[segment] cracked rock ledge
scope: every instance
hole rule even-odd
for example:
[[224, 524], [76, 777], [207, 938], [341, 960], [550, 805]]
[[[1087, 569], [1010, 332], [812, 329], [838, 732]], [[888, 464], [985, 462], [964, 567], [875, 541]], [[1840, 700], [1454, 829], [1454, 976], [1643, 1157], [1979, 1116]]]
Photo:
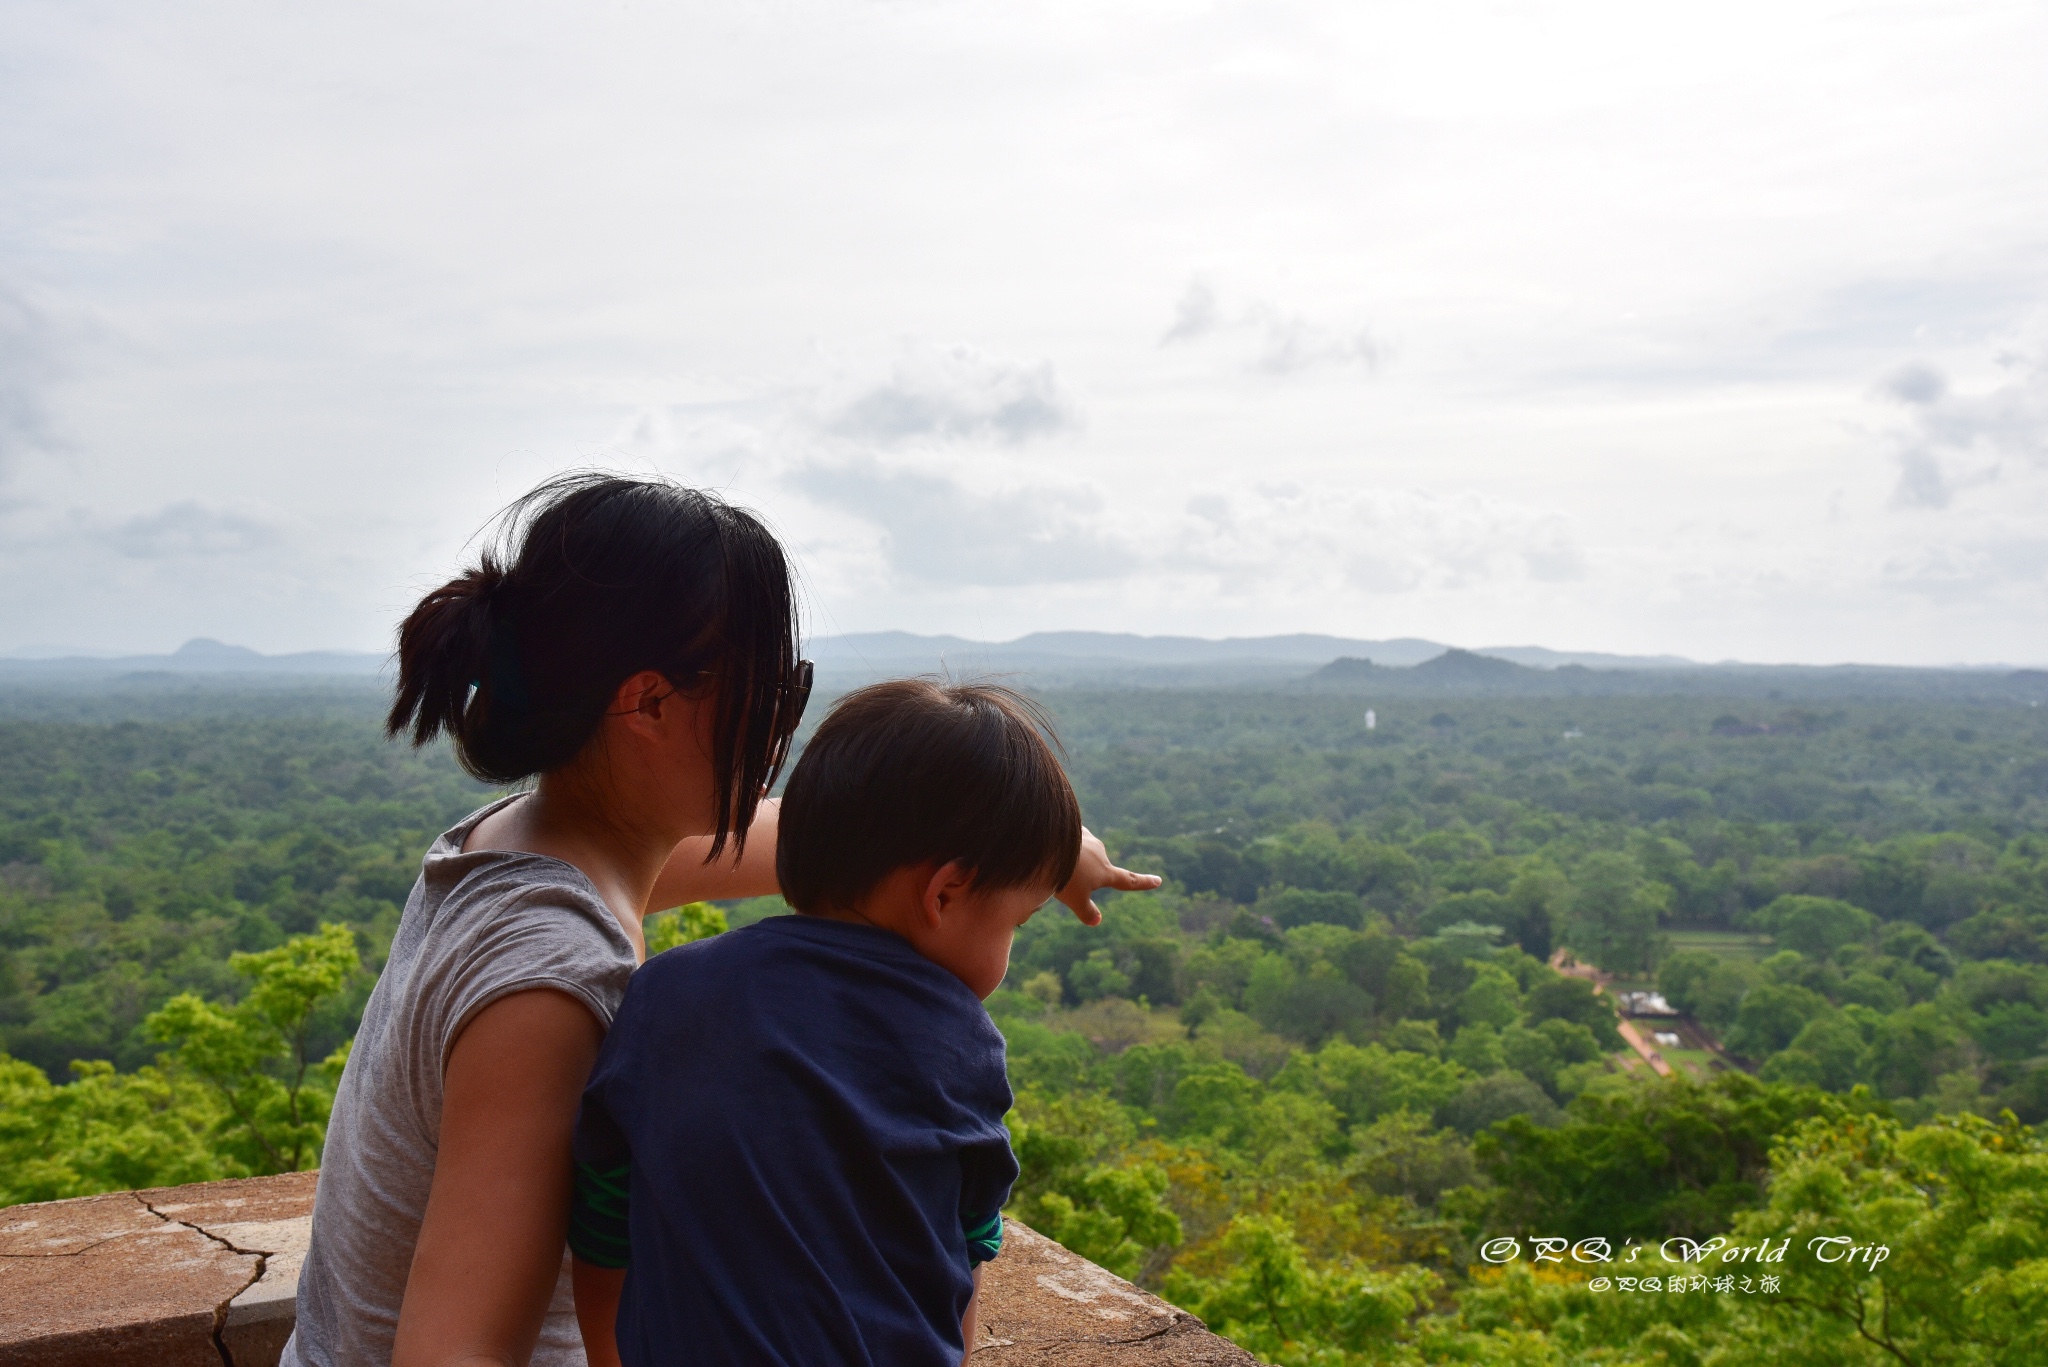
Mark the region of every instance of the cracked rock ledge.
[[293, 1324], [297, 1275], [308, 1237], [315, 1176], [309, 1173], [129, 1192], [0, 1209], [0, 1367], [153, 1364], [169, 1367], [268, 1367], [275, 1363]]
[[[0, 1209], [0, 1367], [141, 1367], [274, 1367], [294, 1322], [296, 1285], [310, 1230], [315, 1174], [307, 1173], [130, 1192]], [[1201, 1322], [1012, 1221], [1001, 1254], [985, 1275], [976, 1367], [1055, 1363], [1073, 1367], [1254, 1367], [1255, 1358], [1207, 1331]]]

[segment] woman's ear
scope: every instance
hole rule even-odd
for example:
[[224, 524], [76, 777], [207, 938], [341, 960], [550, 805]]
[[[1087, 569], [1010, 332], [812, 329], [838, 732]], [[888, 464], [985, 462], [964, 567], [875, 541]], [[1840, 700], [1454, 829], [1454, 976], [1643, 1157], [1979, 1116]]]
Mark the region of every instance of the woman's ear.
[[631, 676], [619, 685], [607, 710], [607, 715], [622, 720], [629, 728], [638, 729], [661, 723], [664, 705], [676, 693], [665, 677], [657, 671], [643, 670]]

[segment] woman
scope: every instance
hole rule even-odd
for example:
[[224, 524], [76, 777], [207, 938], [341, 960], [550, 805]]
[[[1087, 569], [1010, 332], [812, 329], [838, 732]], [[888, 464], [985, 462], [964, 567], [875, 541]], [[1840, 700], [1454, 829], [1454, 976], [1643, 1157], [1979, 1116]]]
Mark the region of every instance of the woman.
[[[443, 835], [428, 852], [346, 1066], [333, 1109], [287, 1367], [436, 1366], [582, 1362], [564, 1255], [571, 1131], [582, 1086], [629, 974], [644, 955], [642, 914], [685, 901], [773, 892], [775, 803], [762, 800], [788, 750], [809, 689], [809, 665], [797, 659], [793, 584], [781, 547], [758, 521], [713, 496], [660, 481], [586, 473], [544, 484], [507, 514], [504, 549], [422, 600], [400, 629], [398, 690], [388, 727], [422, 745], [446, 731], [466, 769], [490, 783], [534, 781], [531, 791], [488, 804]], [[1085, 835], [1081, 864], [1061, 898], [1088, 924], [1099, 920], [1092, 889], [1152, 887], [1158, 880], [1111, 867], [1094, 837]]]

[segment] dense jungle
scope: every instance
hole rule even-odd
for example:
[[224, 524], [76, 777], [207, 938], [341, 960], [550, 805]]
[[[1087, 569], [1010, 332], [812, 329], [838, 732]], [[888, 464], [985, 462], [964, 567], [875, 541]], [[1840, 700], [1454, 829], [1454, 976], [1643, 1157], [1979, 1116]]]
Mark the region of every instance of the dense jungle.
[[[1118, 897], [1094, 930], [1050, 907], [1026, 925], [990, 1010], [1009, 1040], [1021, 1180], [1009, 1213], [1197, 1314], [1266, 1361], [1293, 1367], [1379, 1363], [2048, 1363], [2048, 960], [2048, 715], [2024, 699], [1366, 698], [1294, 691], [1048, 691], [1087, 817], [1123, 861], [1166, 875], [1159, 893]], [[0, 698], [0, 1204], [317, 1165], [328, 1098], [427, 842], [487, 796], [440, 748], [415, 753], [380, 738], [373, 695], [344, 691], [295, 706], [287, 695], [76, 709]], [[788, 911], [771, 898], [677, 909], [649, 922], [653, 950]], [[1622, 992], [1658, 992], [1671, 1014], [1625, 1022], [1614, 1005]]]

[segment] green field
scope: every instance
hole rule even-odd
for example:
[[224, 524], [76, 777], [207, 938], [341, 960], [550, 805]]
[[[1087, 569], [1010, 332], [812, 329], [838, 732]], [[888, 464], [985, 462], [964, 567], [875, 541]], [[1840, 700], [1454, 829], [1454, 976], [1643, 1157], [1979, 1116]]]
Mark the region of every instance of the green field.
[[1675, 1069], [1689, 1069], [1694, 1076], [1705, 1077], [1724, 1067], [1710, 1051], [1689, 1049], [1660, 1047], [1659, 1053]]
[[1700, 950], [1747, 961], [1760, 961], [1774, 951], [1771, 936], [1751, 932], [1703, 929], [1675, 930], [1667, 931], [1667, 939], [1673, 952], [1690, 949]]

